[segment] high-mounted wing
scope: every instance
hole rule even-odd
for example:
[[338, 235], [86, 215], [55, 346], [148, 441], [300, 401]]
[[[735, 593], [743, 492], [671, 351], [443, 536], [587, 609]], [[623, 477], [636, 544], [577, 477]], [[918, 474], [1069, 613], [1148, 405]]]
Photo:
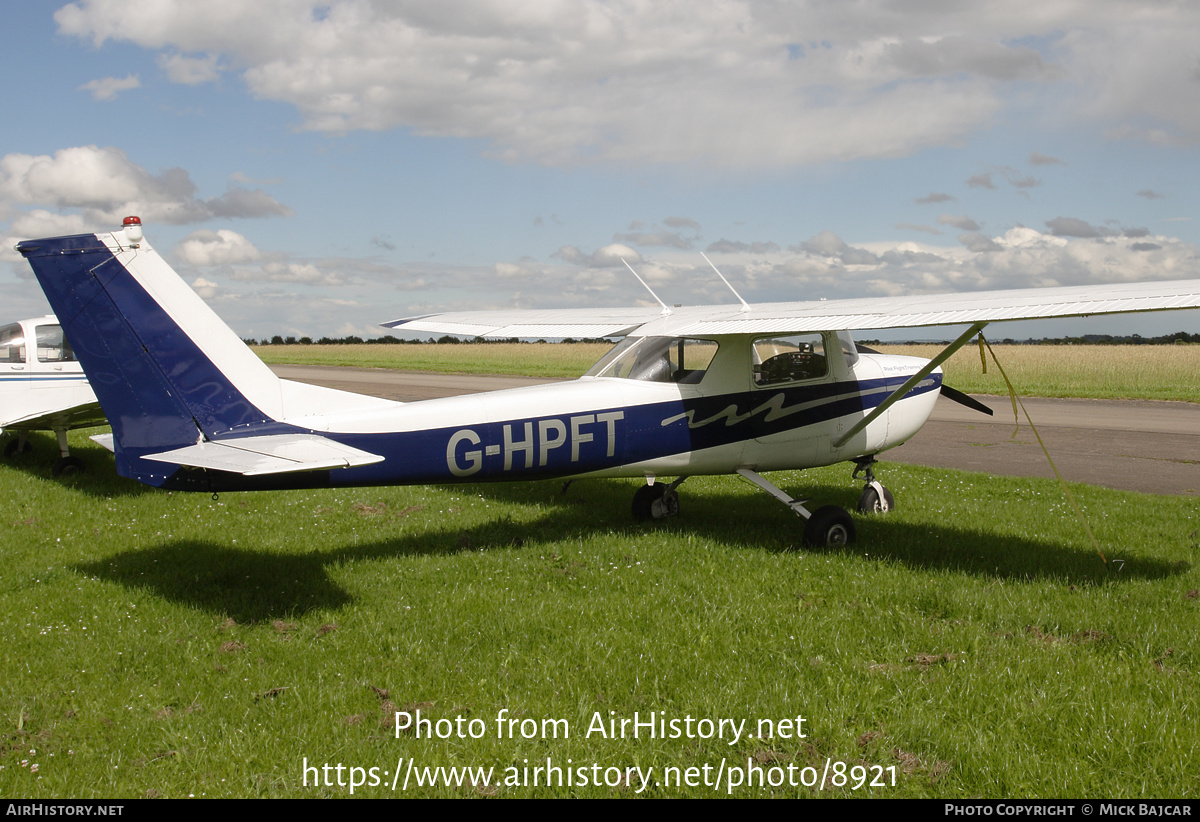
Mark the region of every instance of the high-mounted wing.
[[484, 311], [443, 313], [385, 323], [386, 327], [487, 337], [625, 336], [636, 330], [641, 334], [698, 335], [780, 333], [935, 326], [1196, 308], [1200, 306], [1200, 280], [1189, 280], [1007, 290], [966, 293], [754, 304], [747, 310], [740, 305], [679, 307], [666, 316], [657, 308]]
[[625, 336], [640, 326], [660, 316], [661, 309], [653, 307], [547, 310], [499, 310], [440, 313], [400, 319], [381, 324], [385, 327], [415, 331], [454, 334], [481, 337], [507, 338], [511, 337], [540, 338]]

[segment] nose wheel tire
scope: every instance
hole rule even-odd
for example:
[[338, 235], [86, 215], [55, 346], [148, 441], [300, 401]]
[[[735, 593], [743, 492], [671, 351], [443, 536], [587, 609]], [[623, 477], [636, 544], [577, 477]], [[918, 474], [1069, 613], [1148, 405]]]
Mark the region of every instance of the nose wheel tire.
[[876, 483], [866, 485], [858, 504], [858, 512], [866, 514], [879, 514], [886, 513], [895, 509], [893, 494], [886, 488]]

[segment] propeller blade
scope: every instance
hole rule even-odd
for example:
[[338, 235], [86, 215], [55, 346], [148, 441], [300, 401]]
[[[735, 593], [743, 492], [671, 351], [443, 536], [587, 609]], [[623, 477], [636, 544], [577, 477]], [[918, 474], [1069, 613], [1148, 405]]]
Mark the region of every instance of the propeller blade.
[[979, 401], [965, 393], [944, 384], [940, 388], [941, 395], [948, 399], [970, 408], [984, 413], [990, 416], [993, 416], [993, 410]]

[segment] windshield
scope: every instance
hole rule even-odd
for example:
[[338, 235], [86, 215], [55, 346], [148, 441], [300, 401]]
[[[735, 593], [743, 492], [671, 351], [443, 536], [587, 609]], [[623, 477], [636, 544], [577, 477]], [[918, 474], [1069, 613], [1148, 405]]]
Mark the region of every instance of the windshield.
[[606, 377], [685, 384], [696, 384], [701, 381], [718, 349], [717, 342], [702, 339], [662, 337], [627, 338], [611, 350], [587, 372], [585, 376]]

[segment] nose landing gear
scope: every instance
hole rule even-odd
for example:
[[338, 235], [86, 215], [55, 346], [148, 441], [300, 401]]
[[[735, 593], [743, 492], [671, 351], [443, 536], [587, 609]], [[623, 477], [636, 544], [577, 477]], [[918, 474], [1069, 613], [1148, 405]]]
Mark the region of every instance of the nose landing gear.
[[892, 493], [878, 482], [873, 473], [873, 466], [876, 461], [873, 455], [855, 460], [856, 466], [851, 478], [857, 479], [861, 473], [866, 481], [858, 506], [858, 512], [868, 514], [882, 514], [894, 510], [895, 505]]

